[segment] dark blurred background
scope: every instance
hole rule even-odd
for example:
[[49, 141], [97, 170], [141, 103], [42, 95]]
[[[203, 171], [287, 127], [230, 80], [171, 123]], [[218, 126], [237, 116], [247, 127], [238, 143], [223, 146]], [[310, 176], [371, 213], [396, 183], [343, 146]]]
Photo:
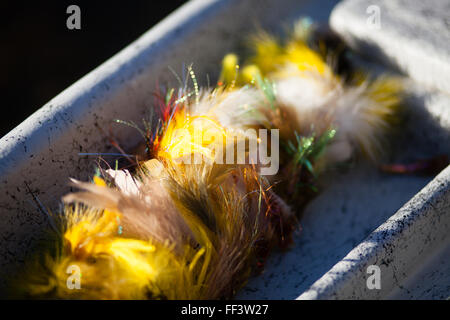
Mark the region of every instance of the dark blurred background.
[[[1, 19], [0, 24], [0, 69], [3, 73], [0, 78], [1, 96], [0, 138], [7, 133], [43, 105], [63, 90], [126, 46], [185, 2], [187, 0], [167, 0], [163, 1], [145, 0], [122, 1], [118, 2], [93, 0], [89, 1], [38, 1], [31, 2], [2, 0], [0, 4]], [[77, 4], [81, 10], [81, 30], [69, 30], [66, 26], [66, 20], [71, 15], [66, 13], [67, 6]]]

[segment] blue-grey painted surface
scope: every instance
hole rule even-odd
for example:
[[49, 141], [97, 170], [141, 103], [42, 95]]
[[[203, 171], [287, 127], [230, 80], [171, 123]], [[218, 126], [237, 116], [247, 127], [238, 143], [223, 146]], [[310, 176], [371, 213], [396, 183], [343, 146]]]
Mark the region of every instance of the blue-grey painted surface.
[[[79, 152], [111, 152], [112, 148], [108, 146], [109, 130], [124, 149], [131, 149], [140, 138], [133, 129], [112, 123], [114, 118], [139, 122], [153, 102], [153, 94], [159, 85], [177, 85], [176, 80], [167, 67], [171, 67], [181, 75], [184, 66], [193, 63], [200, 84], [206, 84], [208, 74], [211, 84], [215, 82], [221, 57], [227, 52], [240, 50], [246, 35], [259, 26], [275, 30], [305, 14], [325, 23], [337, 1], [258, 0], [195, 0], [186, 4], [136, 41], [53, 99], [0, 141], [0, 291], [9, 274], [14, 273], [42, 236], [42, 230], [48, 226], [46, 215], [37, 209], [33, 195], [48, 208], [56, 211], [61, 196], [70, 190], [67, 186], [68, 176], [86, 180], [93, 172], [95, 163], [92, 158], [78, 156]], [[360, 161], [349, 168], [329, 172], [321, 179], [322, 191], [308, 206], [294, 247], [286, 253], [276, 254], [269, 259], [265, 272], [260, 277], [252, 279], [236, 298], [272, 298], [276, 299], [313, 298], [372, 298], [425, 297], [440, 298], [445, 295], [445, 284], [430, 292], [415, 279], [433, 279], [434, 283], [440, 283], [439, 273], [448, 269], [447, 249], [448, 239], [441, 235], [447, 230], [448, 214], [441, 207], [447, 200], [448, 170], [435, 180], [392, 218], [388, 219], [430, 181], [432, 177], [416, 176], [394, 176], [380, 173], [371, 165]], [[450, 113], [448, 95], [411, 86], [411, 95], [407, 100], [409, 116], [404, 130], [396, 137], [392, 160], [405, 161], [449, 152]], [[369, 262], [382, 264], [383, 290], [375, 292], [366, 290], [364, 269]], [[401, 228], [402, 221], [419, 222], [418, 227]], [[379, 237], [389, 227], [396, 226], [392, 237]], [[414, 252], [428, 252], [418, 260]], [[440, 220], [439, 229], [435, 226], [437, 216]], [[411, 243], [408, 251], [403, 243]]]

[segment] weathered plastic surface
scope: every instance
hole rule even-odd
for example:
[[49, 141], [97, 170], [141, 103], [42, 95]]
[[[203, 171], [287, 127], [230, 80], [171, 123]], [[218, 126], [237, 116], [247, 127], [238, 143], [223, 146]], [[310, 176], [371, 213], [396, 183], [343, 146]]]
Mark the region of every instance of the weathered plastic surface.
[[[209, 1], [195, 0], [186, 4], [125, 49], [60, 94], [0, 140], [0, 288], [4, 287], [8, 275], [15, 272], [42, 236], [42, 230], [48, 226], [47, 216], [36, 208], [35, 198], [51, 210], [57, 210], [60, 197], [70, 190], [67, 186], [68, 176], [86, 180], [94, 171], [94, 157], [79, 157], [79, 152], [111, 152], [108, 140], [110, 130], [124, 149], [130, 148], [140, 140], [134, 129], [113, 123], [113, 119], [133, 120], [139, 122], [154, 101], [153, 94], [161, 84], [177, 85], [176, 79], [167, 67], [171, 67], [181, 75], [184, 66], [192, 63], [200, 83], [215, 82], [221, 58], [225, 52], [240, 50], [246, 35], [258, 26], [276, 30], [304, 14], [325, 23], [336, 1], [262, 0], [247, 0]], [[424, 226], [415, 238], [416, 231], [405, 235], [409, 228], [399, 229], [386, 239], [377, 238], [372, 231], [381, 225], [430, 181], [432, 177], [414, 176], [393, 176], [381, 173], [368, 164], [361, 162], [346, 170], [330, 172], [322, 178], [323, 191], [307, 208], [295, 246], [285, 254], [276, 254], [269, 260], [264, 274], [254, 279], [238, 294], [237, 298], [260, 298], [281, 299], [308, 298], [371, 298], [400, 297], [406, 292], [396, 292], [392, 274], [398, 269], [410, 276], [416, 270], [434, 278], [432, 256], [441, 263], [447, 257], [436, 243], [441, 240], [448, 245], [448, 238], [442, 238], [431, 224], [427, 226], [427, 217], [440, 216], [440, 230], [448, 230], [448, 213], [419, 199], [445, 200], [448, 178], [445, 172], [420, 194], [420, 198], [400, 210], [416, 217]], [[413, 94], [408, 103], [410, 118], [405, 130], [398, 136], [394, 157], [398, 160], [409, 160], [448, 152], [450, 116], [445, 107], [449, 105], [449, 98], [442, 94], [412, 89]], [[414, 267], [415, 254], [405, 257], [394, 254], [404, 250], [400, 245], [390, 247], [391, 253], [383, 252], [383, 241], [388, 242], [393, 239], [408, 240], [415, 249], [428, 251], [430, 259], [422, 259], [423, 268]], [[365, 283], [367, 276], [363, 269], [368, 262], [383, 263], [383, 257], [393, 257], [382, 269], [382, 292], [367, 292]], [[338, 276], [329, 276], [336, 266], [345, 271]], [[349, 255], [354, 259], [352, 267], [347, 267], [345, 260]], [[410, 282], [404, 286], [412, 289], [417, 282], [407, 277]], [[363, 249], [364, 256], [355, 256], [352, 250]], [[372, 243], [373, 250], [366, 249], [367, 240]], [[431, 239], [425, 245], [423, 239]]]
[[347, 0], [340, 3], [334, 10], [330, 20], [332, 27], [344, 37], [351, 46], [371, 56], [383, 60], [408, 74], [419, 82], [450, 93], [450, 1], [442, 0], [370, 0]]

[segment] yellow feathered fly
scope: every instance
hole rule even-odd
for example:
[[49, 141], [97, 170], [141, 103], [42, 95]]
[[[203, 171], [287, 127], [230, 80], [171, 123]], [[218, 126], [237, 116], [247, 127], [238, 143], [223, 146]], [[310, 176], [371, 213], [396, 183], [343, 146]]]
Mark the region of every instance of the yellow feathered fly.
[[286, 140], [292, 139], [295, 132], [302, 136], [321, 135], [331, 128], [337, 129], [337, 133], [326, 152], [329, 163], [348, 160], [354, 152], [361, 151], [372, 161], [376, 161], [384, 152], [384, 137], [392, 126], [398, 120], [402, 96], [402, 81], [397, 77], [382, 75], [375, 78], [370, 77], [360, 70], [352, 71], [350, 77], [353, 81], [347, 81], [347, 77], [343, 77], [334, 71], [333, 60], [333, 53], [324, 49], [324, 42], [319, 42], [317, 51], [309, 44], [316, 28], [305, 19], [301, 19], [295, 25], [292, 32], [283, 41], [263, 31], [250, 39], [250, 50], [253, 52], [240, 67], [238, 55], [231, 53], [225, 56], [222, 62], [222, 72], [218, 83], [232, 88], [253, 84], [265, 91], [273, 91], [275, 111], [264, 111], [273, 125], [282, 130], [282, 135]]
[[[233, 102], [232, 94], [219, 89], [199, 94], [199, 99], [187, 99], [177, 104], [156, 140], [158, 144], [155, 158], [141, 162], [133, 175], [127, 170], [105, 170], [101, 177], [95, 176], [92, 183], [83, 183], [72, 179], [72, 185], [82, 191], [64, 196], [65, 207], [61, 221], [61, 247], [45, 257], [45, 268], [50, 271], [24, 278], [27, 295], [34, 297], [76, 298], [85, 299], [211, 299], [230, 298], [264, 262], [271, 247], [278, 245], [284, 247], [290, 241], [294, 217], [286, 204], [272, 192], [270, 183], [258, 174], [257, 164], [238, 165], [218, 164], [214, 152], [214, 140], [198, 140], [197, 134], [210, 134], [214, 137], [225, 138], [234, 130], [222, 126], [215, 115], [219, 109]], [[81, 290], [72, 290], [67, 285], [69, 266], [75, 266], [81, 270]], [[204, 159], [199, 163], [187, 164], [181, 159], [197, 155]], [[237, 134], [238, 140], [246, 136]]]
[[[280, 154], [280, 172], [273, 180], [289, 181], [280, 185], [276, 189], [288, 203], [300, 208], [304, 206], [315, 193], [314, 182], [318, 173], [335, 164], [350, 160], [358, 154], [362, 154], [372, 162], [377, 163], [385, 157], [388, 146], [387, 139], [400, 119], [403, 84], [401, 78], [388, 75], [371, 76], [360, 69], [348, 68], [344, 74], [338, 72], [339, 52], [331, 47], [327, 47], [326, 38], [308, 19], [300, 19], [294, 26], [293, 30], [282, 39], [261, 31], [249, 40], [250, 54], [240, 66], [237, 54], [229, 53], [222, 60], [222, 70], [218, 85], [232, 91], [247, 87], [256, 88], [271, 102], [259, 105], [256, 111], [263, 120], [260, 125], [267, 128], [280, 128], [281, 149]], [[337, 40], [338, 45], [332, 46], [342, 48], [343, 44]]]

